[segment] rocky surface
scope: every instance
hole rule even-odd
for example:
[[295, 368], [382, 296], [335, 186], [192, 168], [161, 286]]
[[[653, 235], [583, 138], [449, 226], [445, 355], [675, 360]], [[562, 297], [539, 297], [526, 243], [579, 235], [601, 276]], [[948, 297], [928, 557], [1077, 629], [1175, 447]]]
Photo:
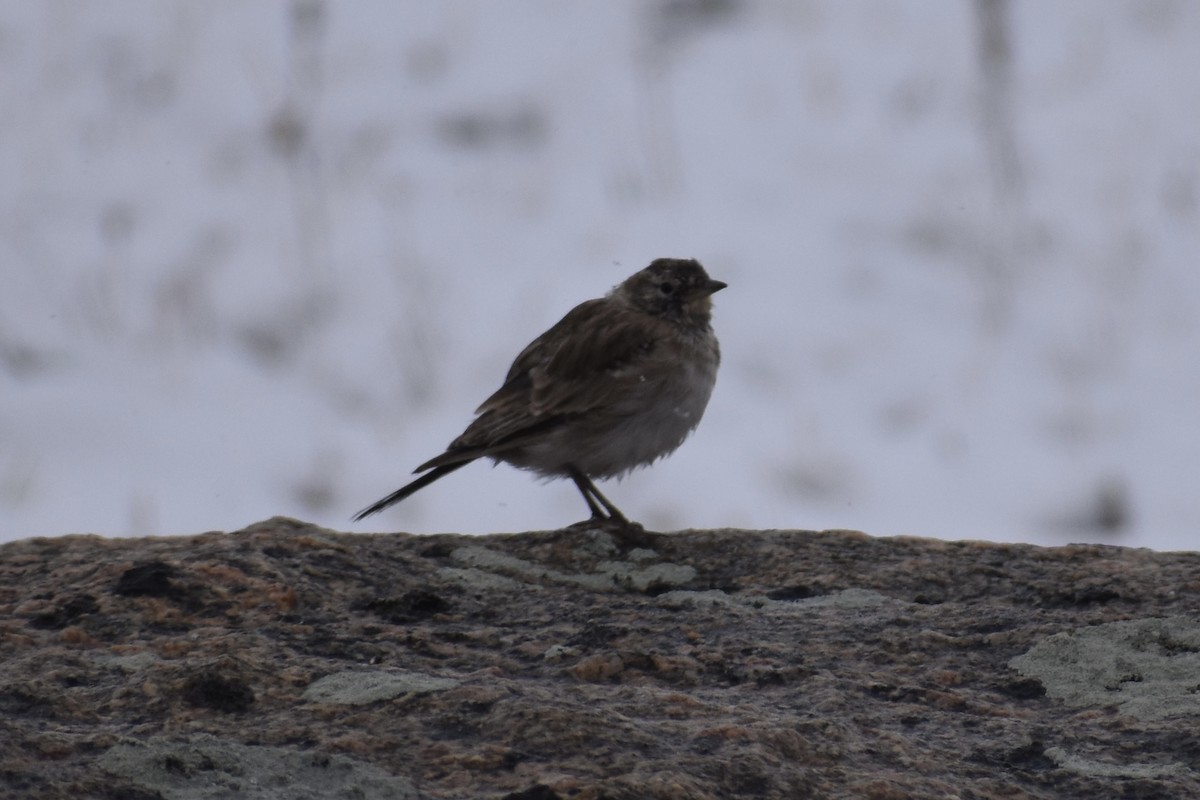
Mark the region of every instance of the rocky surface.
[[0, 549], [0, 796], [28, 798], [513, 798], [523, 800], [566, 798], [1179, 798], [1200, 797], [1200, 555], [1086, 546], [1055, 548], [871, 537], [847, 531], [688, 531], [624, 541], [596, 528], [482, 537], [341, 534], [285, 519], [273, 519], [234, 533], [125, 541], [78, 536], [14, 542]]

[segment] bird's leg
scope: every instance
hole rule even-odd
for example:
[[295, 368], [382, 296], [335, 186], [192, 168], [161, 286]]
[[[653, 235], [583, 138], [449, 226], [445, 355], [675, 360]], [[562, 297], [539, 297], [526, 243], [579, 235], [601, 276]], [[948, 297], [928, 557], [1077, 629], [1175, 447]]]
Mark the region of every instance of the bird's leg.
[[614, 505], [592, 484], [590, 490], [595, 498], [604, 508], [607, 511], [609, 519], [625, 527], [632, 527], [633, 524], [621, 513], [619, 509]]
[[569, 475], [576, 485], [588, 506], [593, 520], [606, 520], [609, 518], [593, 498], [591, 491], [595, 488], [587, 477], [580, 471], [573, 467], [569, 467], [568, 470]]
[[592, 518], [602, 520], [607, 519], [626, 527], [631, 527], [629, 520], [601, 493], [590, 479], [580, 470], [572, 465], [567, 465], [568, 473], [585, 499], [592, 513]]

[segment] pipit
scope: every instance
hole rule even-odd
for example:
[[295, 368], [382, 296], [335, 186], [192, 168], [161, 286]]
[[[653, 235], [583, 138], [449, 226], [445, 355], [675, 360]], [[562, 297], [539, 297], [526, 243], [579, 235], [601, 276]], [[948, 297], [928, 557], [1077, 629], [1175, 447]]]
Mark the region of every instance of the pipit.
[[711, 295], [727, 285], [710, 277], [696, 260], [661, 258], [617, 285], [606, 296], [581, 303], [524, 349], [514, 361], [502, 386], [476, 410], [476, 419], [440, 454], [413, 470], [423, 475], [354, 515], [356, 521], [381, 511], [482, 456], [534, 472], [544, 478], [570, 477], [586, 500], [592, 519], [632, 527], [624, 515], [597, 489], [592, 480], [619, 477], [675, 451], [699, 423], [713, 390], [720, 358], [718, 343], [711, 327]]

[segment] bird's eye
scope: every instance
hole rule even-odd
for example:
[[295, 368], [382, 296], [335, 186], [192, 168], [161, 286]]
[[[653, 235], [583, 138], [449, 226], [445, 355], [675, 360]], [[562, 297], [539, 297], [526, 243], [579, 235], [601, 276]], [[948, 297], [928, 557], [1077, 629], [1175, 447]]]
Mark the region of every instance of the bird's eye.
[[665, 295], [671, 295], [675, 290], [675, 285], [669, 281], [665, 281], [659, 284], [658, 288], [661, 293]]

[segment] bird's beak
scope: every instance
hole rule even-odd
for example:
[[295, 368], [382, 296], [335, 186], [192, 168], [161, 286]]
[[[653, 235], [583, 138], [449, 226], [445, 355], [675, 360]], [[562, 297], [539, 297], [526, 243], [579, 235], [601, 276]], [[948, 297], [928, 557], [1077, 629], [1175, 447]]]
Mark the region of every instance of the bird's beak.
[[705, 291], [708, 296], [727, 287], [727, 284], [721, 281], [710, 279], [705, 286]]

